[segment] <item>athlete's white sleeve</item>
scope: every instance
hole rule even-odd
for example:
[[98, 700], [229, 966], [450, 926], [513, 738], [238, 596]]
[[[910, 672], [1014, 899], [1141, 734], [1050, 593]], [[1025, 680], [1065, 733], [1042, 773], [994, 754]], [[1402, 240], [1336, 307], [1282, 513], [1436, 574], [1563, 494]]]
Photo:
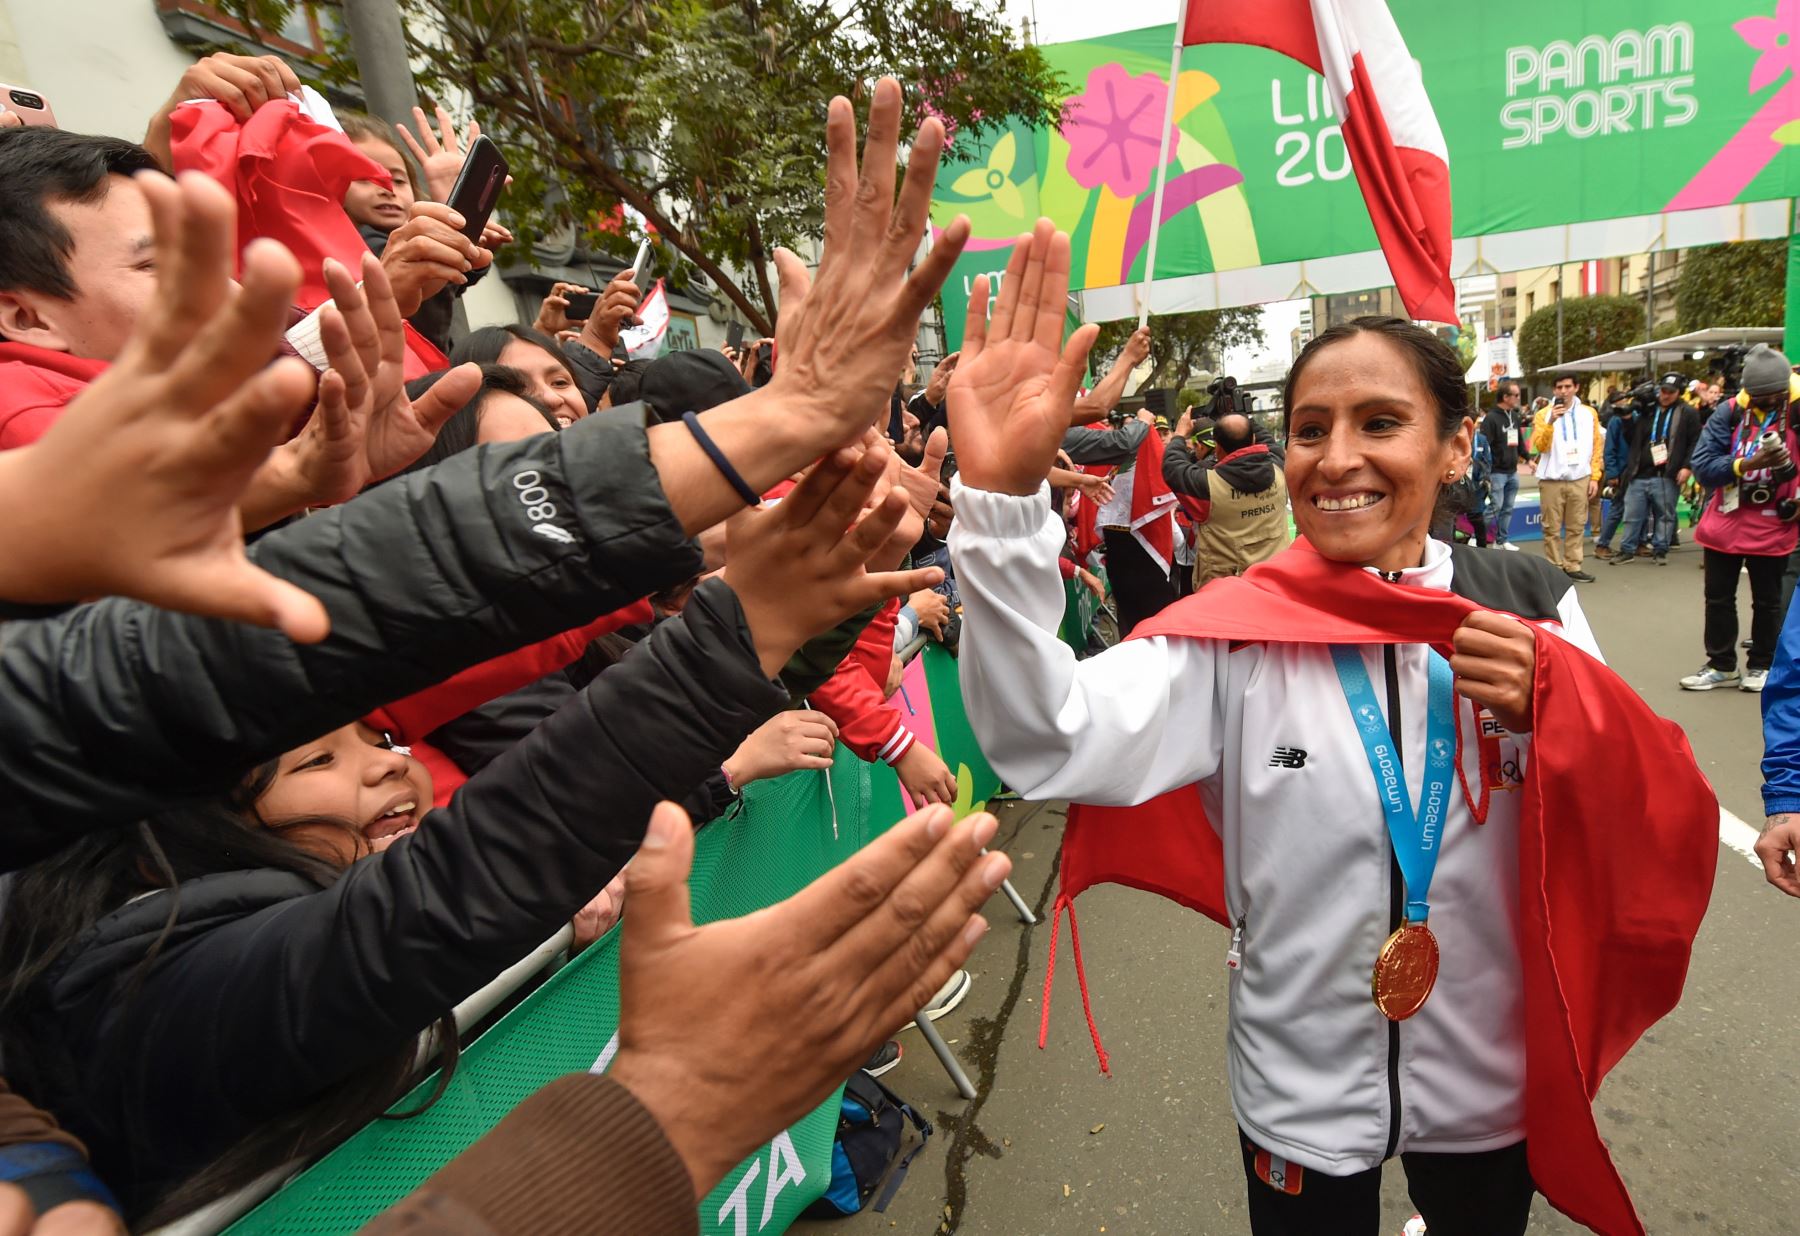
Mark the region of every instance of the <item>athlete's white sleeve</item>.
[[1082, 662], [1058, 636], [1067, 598], [1056, 563], [1065, 533], [1047, 502], [1048, 487], [1028, 498], [974, 489], [956, 479], [951, 487], [956, 516], [948, 539], [964, 610], [958, 662], [965, 706], [986, 757], [1010, 787], [1028, 799], [1064, 799], [1104, 805], [1132, 805], [1214, 774], [1222, 756], [1219, 685], [1224, 678], [1227, 647], [1222, 641], [1151, 638], [1128, 641]]

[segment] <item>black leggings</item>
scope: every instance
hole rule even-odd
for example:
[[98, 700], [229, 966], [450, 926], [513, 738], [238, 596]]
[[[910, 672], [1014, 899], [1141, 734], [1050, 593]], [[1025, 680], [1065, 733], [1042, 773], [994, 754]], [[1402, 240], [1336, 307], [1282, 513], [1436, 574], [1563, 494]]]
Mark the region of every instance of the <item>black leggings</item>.
[[1126, 637], [1137, 624], [1161, 611], [1176, 600], [1175, 588], [1168, 574], [1161, 569], [1130, 532], [1107, 529], [1103, 534], [1109, 583], [1118, 607], [1120, 638]]
[[[1408, 1152], [1400, 1156], [1407, 1178], [1409, 1196], [1426, 1223], [1429, 1236], [1524, 1236], [1535, 1188], [1529, 1172], [1524, 1141], [1499, 1150], [1475, 1153]], [[1239, 1135], [1247, 1181], [1252, 1236], [1381, 1236], [1380, 1166], [1342, 1178], [1299, 1168], [1299, 1192], [1285, 1192], [1266, 1183], [1257, 1172], [1257, 1148], [1240, 1128]]]
[[1781, 601], [1782, 578], [1788, 564], [1788, 556], [1735, 555], [1708, 548], [1703, 551], [1705, 608], [1704, 639], [1709, 666], [1727, 674], [1736, 669], [1739, 622], [1737, 593], [1740, 570], [1748, 570], [1752, 600], [1751, 645], [1745, 662], [1750, 670], [1770, 669], [1783, 620]]

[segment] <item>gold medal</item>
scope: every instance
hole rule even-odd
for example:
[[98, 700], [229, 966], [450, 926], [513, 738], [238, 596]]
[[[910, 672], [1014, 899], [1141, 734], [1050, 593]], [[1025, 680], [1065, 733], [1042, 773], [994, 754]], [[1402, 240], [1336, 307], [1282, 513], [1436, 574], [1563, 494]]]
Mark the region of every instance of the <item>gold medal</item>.
[[1371, 987], [1374, 1003], [1383, 1015], [1393, 1021], [1402, 1021], [1414, 1015], [1426, 1001], [1435, 983], [1439, 967], [1439, 947], [1431, 930], [1422, 922], [1404, 926], [1390, 935], [1383, 945], [1374, 968]]

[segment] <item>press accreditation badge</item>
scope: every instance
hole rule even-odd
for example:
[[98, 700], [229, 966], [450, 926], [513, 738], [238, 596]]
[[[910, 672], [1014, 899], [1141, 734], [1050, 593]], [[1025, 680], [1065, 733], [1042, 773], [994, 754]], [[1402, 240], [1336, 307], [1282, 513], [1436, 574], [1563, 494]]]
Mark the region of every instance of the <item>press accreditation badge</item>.
[[1666, 443], [1652, 443], [1651, 448], [1651, 457], [1654, 466], [1660, 467], [1667, 464], [1669, 457], [1669, 449]]
[[1581, 461], [1581, 447], [1578, 441], [1561, 440], [1561, 445], [1560, 455], [1563, 462], [1570, 465], [1578, 465]]
[[1721, 512], [1725, 514], [1733, 513], [1738, 509], [1740, 501], [1740, 491], [1738, 485], [1731, 484], [1724, 487], [1720, 492]]

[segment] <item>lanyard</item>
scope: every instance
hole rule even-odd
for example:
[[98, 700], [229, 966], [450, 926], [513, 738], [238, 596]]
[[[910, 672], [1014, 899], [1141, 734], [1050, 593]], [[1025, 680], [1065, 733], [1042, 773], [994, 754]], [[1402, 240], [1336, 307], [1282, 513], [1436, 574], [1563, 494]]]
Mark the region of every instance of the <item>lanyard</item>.
[[1673, 408], [1668, 409], [1660, 409], [1653, 426], [1652, 443], [1661, 443], [1667, 440], [1669, 424], [1672, 418]]
[[1404, 879], [1407, 899], [1405, 915], [1407, 923], [1423, 923], [1429, 915], [1428, 891], [1435, 871], [1457, 749], [1453, 675], [1448, 661], [1433, 651], [1429, 653], [1429, 707], [1427, 733], [1427, 761], [1418, 811], [1412, 807], [1393, 736], [1385, 720], [1360, 652], [1352, 646], [1333, 645], [1331, 651], [1341, 687], [1361, 737], [1382, 805], [1390, 839]]
[[1567, 440], [1572, 443], [1579, 443], [1580, 429], [1575, 423], [1575, 412], [1582, 407], [1578, 403], [1570, 405], [1558, 425], [1558, 436], [1562, 438], [1564, 426], [1568, 428]]
[[1737, 457], [1748, 458], [1758, 451], [1761, 436], [1773, 419], [1773, 411], [1763, 416], [1760, 423], [1753, 423], [1754, 409], [1746, 409], [1744, 417], [1734, 431], [1733, 454]]

